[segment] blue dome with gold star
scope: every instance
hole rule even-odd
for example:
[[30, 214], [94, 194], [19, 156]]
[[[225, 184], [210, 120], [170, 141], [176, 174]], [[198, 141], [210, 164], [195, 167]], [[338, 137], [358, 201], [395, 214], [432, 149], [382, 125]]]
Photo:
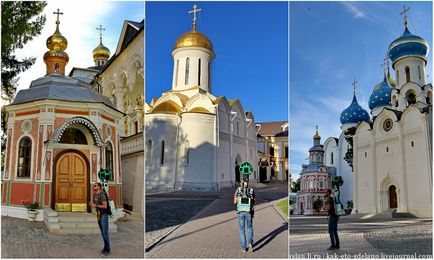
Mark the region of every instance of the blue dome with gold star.
[[399, 60], [403, 58], [411, 56], [415, 56], [424, 59], [426, 62], [426, 56], [429, 50], [429, 46], [427, 42], [422, 38], [418, 36], [413, 35], [408, 29], [406, 25], [405, 28], [404, 33], [398, 38], [391, 43], [388, 50], [388, 55], [392, 62], [392, 66], [394, 69], [394, 64]]
[[389, 83], [386, 77], [385, 75], [383, 81], [376, 85], [369, 99], [369, 107], [371, 110], [379, 107], [386, 106], [391, 106], [391, 94], [392, 88]]
[[346, 124], [350, 124], [357, 123], [364, 121], [368, 122], [370, 119], [370, 117], [367, 111], [365, 110], [359, 105], [355, 94], [354, 94], [352, 102], [349, 107], [348, 107], [344, 110], [343, 111], [340, 116], [340, 121], [342, 125]]

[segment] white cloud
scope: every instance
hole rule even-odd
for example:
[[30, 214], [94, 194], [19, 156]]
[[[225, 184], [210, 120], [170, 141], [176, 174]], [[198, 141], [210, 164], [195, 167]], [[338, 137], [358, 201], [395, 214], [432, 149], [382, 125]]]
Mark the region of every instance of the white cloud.
[[344, 5], [348, 11], [354, 15], [353, 17], [356, 18], [367, 18], [366, 14], [360, 9], [357, 7], [355, 3], [351, 2], [347, 2], [343, 1], [344, 2], [340, 2]]
[[[46, 46], [46, 40], [55, 30], [56, 15], [52, 13], [58, 9], [65, 14], [60, 16], [60, 32], [68, 39], [68, 47], [66, 50], [70, 58], [66, 70], [66, 74], [74, 67], [88, 67], [93, 65], [92, 55], [91, 52], [98, 42], [96, 30], [96, 25], [108, 15], [113, 13], [116, 3], [107, 1], [48, 1], [44, 11], [47, 19], [46, 23], [39, 36], [35, 38], [22, 49], [16, 51], [17, 57], [27, 57], [32, 56], [36, 57], [36, 62], [29, 70], [19, 75], [19, 79], [17, 88], [17, 92], [21, 89], [25, 89], [29, 87], [32, 80], [46, 75], [46, 67], [43, 58], [44, 53], [48, 50]], [[109, 49], [114, 50], [115, 46], [109, 46], [105, 40], [105, 44]]]

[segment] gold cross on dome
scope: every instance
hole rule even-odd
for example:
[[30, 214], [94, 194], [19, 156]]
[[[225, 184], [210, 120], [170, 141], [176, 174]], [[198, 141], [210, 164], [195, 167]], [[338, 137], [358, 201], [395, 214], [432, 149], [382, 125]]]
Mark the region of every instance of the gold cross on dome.
[[196, 30], [196, 19], [197, 21], [196, 13], [200, 11], [202, 11], [202, 9], [197, 9], [197, 5], [196, 4], [193, 6], [193, 10], [188, 11], [188, 13], [193, 13], [193, 30]]
[[318, 130], [319, 126], [317, 124], [316, 126], [316, 134], [318, 134]]
[[353, 85], [354, 96], [356, 93], [356, 85], [357, 81], [355, 78], [352, 85]]
[[63, 12], [60, 12], [60, 10], [58, 7], [57, 12], [54, 12], [52, 13], [57, 15], [57, 19], [56, 24], [59, 24], [60, 23], [59, 19], [59, 15], [63, 15]]
[[407, 26], [407, 13], [409, 12], [410, 8], [405, 6], [404, 4], [403, 9], [403, 10], [400, 14], [402, 17], [404, 21], [405, 26]]
[[102, 42], [102, 31], [103, 31], [107, 30], [101, 26], [103, 25], [98, 25], [100, 26], [95, 29], [101, 31], [99, 32], [100, 34], [100, 42]]

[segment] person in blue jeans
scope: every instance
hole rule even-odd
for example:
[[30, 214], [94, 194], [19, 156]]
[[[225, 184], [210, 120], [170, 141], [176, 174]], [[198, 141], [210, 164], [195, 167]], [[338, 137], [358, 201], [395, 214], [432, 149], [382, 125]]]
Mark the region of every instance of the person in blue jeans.
[[94, 195], [94, 206], [96, 210], [98, 223], [102, 236], [104, 243], [104, 247], [100, 253], [105, 256], [110, 253], [109, 231], [108, 216], [108, 201], [106, 193], [102, 190], [102, 184], [98, 182], [93, 185]]
[[329, 250], [340, 249], [340, 243], [337, 228], [338, 228], [338, 224], [339, 216], [336, 216], [334, 199], [331, 195], [332, 190], [328, 189], [325, 198], [325, 209], [327, 213], [328, 217], [328, 230], [331, 242], [331, 246], [327, 249]]
[[[249, 252], [253, 252], [253, 226], [252, 222], [254, 214], [254, 210], [253, 205], [256, 203], [253, 188], [247, 188], [247, 182], [241, 179], [240, 186], [236, 191], [234, 195], [234, 203], [236, 206], [239, 202], [239, 199], [242, 197], [250, 199], [251, 203], [248, 209], [242, 209], [237, 206], [238, 221], [240, 230], [240, 241], [243, 253]], [[247, 225], [248, 241], [248, 246], [246, 240], [245, 228]]]

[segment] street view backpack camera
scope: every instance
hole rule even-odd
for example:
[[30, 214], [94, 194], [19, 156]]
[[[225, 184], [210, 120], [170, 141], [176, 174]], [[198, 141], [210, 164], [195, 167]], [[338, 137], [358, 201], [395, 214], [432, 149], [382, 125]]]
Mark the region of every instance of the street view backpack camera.
[[108, 190], [108, 184], [107, 182], [110, 178], [112, 174], [111, 170], [107, 169], [102, 169], [102, 167], [98, 173], [98, 176], [101, 181], [103, 189], [104, 194], [106, 195], [107, 201], [107, 212], [110, 217], [112, 217], [114, 216], [116, 211], [114, 203], [109, 197]]
[[251, 212], [252, 210], [253, 196], [253, 189], [248, 187], [249, 181], [249, 176], [251, 173], [253, 168], [251, 164], [247, 162], [245, 162], [239, 166], [239, 170], [242, 175], [242, 180], [243, 178], [244, 183], [243, 187], [239, 187], [237, 191], [237, 212]]

